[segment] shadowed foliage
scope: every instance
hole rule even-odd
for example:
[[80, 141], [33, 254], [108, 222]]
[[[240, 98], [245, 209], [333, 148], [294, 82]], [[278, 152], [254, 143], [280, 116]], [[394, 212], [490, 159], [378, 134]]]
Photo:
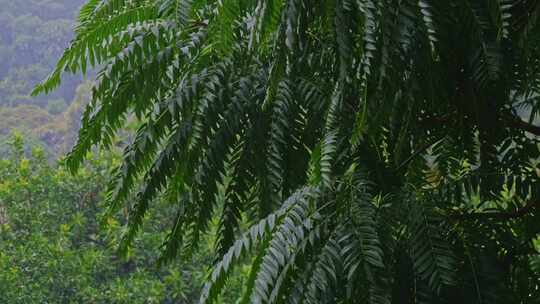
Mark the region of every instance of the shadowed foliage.
[[126, 206], [129, 210], [129, 222], [120, 249], [127, 252], [155, 198], [166, 196], [178, 209], [163, 249], [162, 262], [170, 261], [179, 252], [192, 253], [213, 219], [219, 219], [215, 262], [199, 302], [215, 303], [235, 266], [246, 262], [252, 265], [241, 303], [537, 303], [540, 298], [537, 240], [540, 230], [539, 127], [534, 124], [539, 111], [540, 69], [540, 6], [537, 1], [333, 0], [234, 0], [218, 1], [156, 0], [90, 0], [81, 11], [75, 37], [49, 78], [36, 88], [35, 93], [50, 92], [59, 84], [63, 72], [83, 73], [91, 67], [100, 67], [91, 102], [84, 115], [78, 142], [66, 161], [71, 170], [76, 171], [94, 146], [109, 148], [128, 117], [134, 115], [143, 121], [132, 142], [126, 146], [122, 163], [115, 170], [107, 195], [111, 214]]

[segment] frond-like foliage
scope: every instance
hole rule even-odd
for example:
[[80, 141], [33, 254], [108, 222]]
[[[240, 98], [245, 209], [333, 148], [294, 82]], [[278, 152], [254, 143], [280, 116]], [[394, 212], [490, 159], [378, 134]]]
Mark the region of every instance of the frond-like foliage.
[[445, 238], [443, 223], [436, 215], [430, 213], [422, 206], [417, 206], [413, 211], [411, 215], [411, 232], [410, 240], [411, 258], [413, 262], [413, 268], [418, 277], [428, 283], [432, 290], [439, 292], [444, 286], [451, 286], [456, 284], [456, 274], [457, 264], [449, 245], [450, 241]]
[[120, 247], [125, 251], [131, 246], [154, 200], [167, 200], [179, 209], [168, 220], [172, 229], [164, 241], [161, 262], [168, 262], [179, 254], [191, 254], [216, 220], [216, 258], [200, 303], [215, 303], [237, 264], [251, 265], [241, 303], [497, 303], [534, 303], [539, 297], [538, 247], [540, 192], [540, 153], [538, 117], [540, 110], [540, 6], [537, 1], [407, 0], [400, 1], [348, 0], [242, 0], [220, 1], [178, 0], [90, 0], [81, 10], [75, 37], [49, 78], [37, 86], [34, 93], [48, 92], [58, 86], [64, 73], [85, 73], [89, 68], [98, 70], [91, 101], [84, 114], [79, 139], [66, 162], [75, 171], [93, 148], [109, 148], [115, 143], [116, 133], [134, 119], [140, 126], [125, 146], [122, 162], [114, 169], [106, 197], [112, 213], [128, 209], [126, 234]]

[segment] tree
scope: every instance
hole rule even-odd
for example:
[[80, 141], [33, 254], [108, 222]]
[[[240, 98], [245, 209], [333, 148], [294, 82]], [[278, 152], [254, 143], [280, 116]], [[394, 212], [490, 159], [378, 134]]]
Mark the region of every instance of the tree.
[[161, 0], [157, 1], [90, 0], [81, 10], [75, 39], [60, 59], [56, 69], [33, 93], [49, 92], [57, 86], [64, 72], [83, 73], [90, 67], [101, 67], [76, 145], [66, 163], [75, 172], [93, 146], [110, 147], [115, 135], [130, 114], [143, 120], [132, 143], [126, 147], [123, 162], [114, 171], [107, 198], [112, 214], [127, 206], [130, 216], [121, 249], [127, 252], [155, 199], [164, 196], [179, 207], [161, 256], [163, 263], [172, 259], [178, 251], [192, 252], [213, 218], [219, 218], [216, 260], [200, 301], [211, 304], [217, 298], [234, 266], [248, 260], [252, 265], [241, 303], [497, 303], [531, 303], [540, 300], [538, 258], [539, 211], [539, 126], [532, 124], [539, 111], [540, 6], [536, 1], [404, 0], [266, 1], [244, 0], [218, 1]]
[[[34, 146], [31, 152], [26, 151], [29, 144], [19, 135], [10, 136], [8, 156], [0, 158], [0, 246], [0, 303], [21, 304], [46, 303], [192, 303], [197, 300], [203, 284], [204, 273], [203, 266], [212, 260], [211, 241], [205, 242], [199, 255], [188, 261], [178, 261], [166, 269], [155, 269], [156, 253], [154, 249], [165, 236], [161, 221], [172, 217], [171, 206], [162, 201], [161, 208], [155, 210], [154, 220], [146, 222], [143, 231], [138, 237], [130, 255], [127, 259], [120, 259], [112, 246], [122, 231], [122, 223], [126, 218], [121, 214], [103, 219], [108, 224], [104, 228], [98, 223], [102, 212], [101, 203], [102, 190], [107, 178], [107, 169], [116, 158], [112, 153], [96, 156], [76, 175], [69, 174], [65, 168], [50, 164], [39, 146]], [[230, 287], [222, 303], [230, 303], [241, 291], [241, 276]]]

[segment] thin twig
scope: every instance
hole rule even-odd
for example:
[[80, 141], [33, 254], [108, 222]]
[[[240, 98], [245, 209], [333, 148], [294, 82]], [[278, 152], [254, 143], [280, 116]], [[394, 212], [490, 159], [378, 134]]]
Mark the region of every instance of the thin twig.
[[444, 137], [432, 143], [427, 143], [416, 151], [405, 160], [397, 167], [396, 171], [399, 171], [409, 164], [414, 158], [432, 146], [437, 144], [444, 140], [445, 136]]

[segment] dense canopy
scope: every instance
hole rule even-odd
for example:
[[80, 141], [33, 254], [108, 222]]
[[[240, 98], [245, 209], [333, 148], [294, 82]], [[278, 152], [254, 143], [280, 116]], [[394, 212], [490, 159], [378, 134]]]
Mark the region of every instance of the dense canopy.
[[532, 0], [400, 0], [219, 0], [89, 0], [81, 10], [75, 38], [59, 61], [56, 70], [34, 92], [49, 92], [57, 86], [64, 72], [83, 73], [92, 66], [100, 69], [77, 143], [66, 162], [75, 171], [94, 146], [109, 148], [128, 117], [135, 116], [142, 122], [133, 140], [126, 147], [122, 164], [115, 169], [107, 197], [112, 214], [125, 206], [130, 214], [121, 249], [127, 251], [155, 199], [164, 197], [178, 208], [163, 249], [162, 262], [193, 251], [212, 219], [219, 219], [215, 261], [200, 303], [214, 303], [236, 265], [249, 262], [251, 269], [241, 303], [540, 303], [540, 210], [540, 128], [535, 121], [540, 110], [540, 2]]

